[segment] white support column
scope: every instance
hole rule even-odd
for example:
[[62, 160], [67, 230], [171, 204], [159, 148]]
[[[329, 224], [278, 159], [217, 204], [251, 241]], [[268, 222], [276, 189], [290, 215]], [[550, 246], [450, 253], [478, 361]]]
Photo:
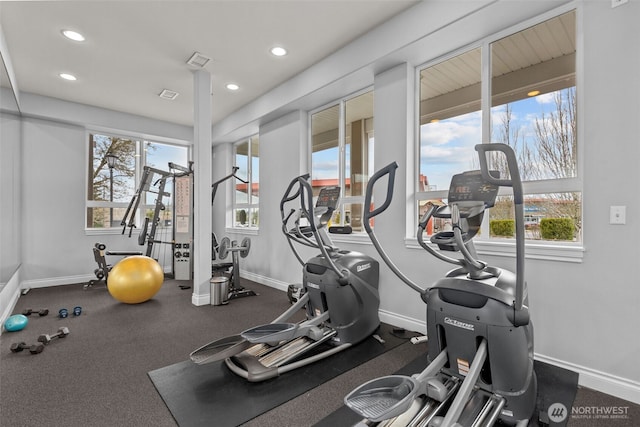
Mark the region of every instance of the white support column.
[[211, 275], [212, 241], [211, 235], [212, 231], [211, 221], [212, 217], [211, 194], [212, 172], [212, 145], [211, 141], [212, 117], [212, 98], [211, 76], [209, 72], [202, 70], [194, 71], [194, 140], [193, 144], [194, 174], [194, 236], [192, 253], [194, 258], [194, 271], [192, 303], [197, 306], [210, 304], [210, 281]]

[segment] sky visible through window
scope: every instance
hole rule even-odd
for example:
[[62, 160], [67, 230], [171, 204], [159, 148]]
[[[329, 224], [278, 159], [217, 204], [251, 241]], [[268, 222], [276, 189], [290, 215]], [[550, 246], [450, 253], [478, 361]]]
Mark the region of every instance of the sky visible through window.
[[168, 163], [171, 162], [184, 167], [188, 167], [188, 151], [186, 147], [155, 143], [149, 143], [145, 142], [146, 158], [147, 165], [164, 171], [169, 171]]
[[[339, 162], [338, 151], [338, 147], [336, 146], [331, 148], [315, 152], [312, 155], [312, 162], [313, 168], [312, 175], [312, 179], [338, 179]], [[345, 157], [350, 159], [350, 144], [345, 145]], [[345, 166], [345, 175], [350, 176], [350, 166], [347, 162]]]
[[[429, 187], [427, 191], [447, 190], [453, 174], [478, 168], [477, 155], [474, 149], [475, 145], [483, 142], [481, 138], [481, 112], [477, 111], [448, 119], [435, 123], [428, 123], [421, 126], [420, 135], [420, 170], [422, 174], [427, 176]], [[534, 127], [535, 120], [543, 115], [548, 116], [555, 110], [554, 93], [548, 93], [510, 103], [512, 110], [512, 128], [518, 128], [521, 140], [526, 144], [533, 144], [535, 136]], [[505, 111], [505, 104], [492, 108], [493, 137], [491, 142], [497, 142], [498, 129], [502, 124], [502, 117]]]

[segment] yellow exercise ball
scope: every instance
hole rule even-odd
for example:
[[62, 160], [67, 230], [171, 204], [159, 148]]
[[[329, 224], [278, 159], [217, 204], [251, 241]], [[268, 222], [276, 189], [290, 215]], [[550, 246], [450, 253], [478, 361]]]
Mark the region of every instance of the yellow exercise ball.
[[144, 302], [152, 298], [161, 288], [164, 278], [163, 269], [157, 261], [149, 257], [140, 255], [135, 255], [123, 259], [114, 265], [108, 275], [107, 284], [108, 290], [112, 297], [121, 302], [129, 304], [136, 304]]

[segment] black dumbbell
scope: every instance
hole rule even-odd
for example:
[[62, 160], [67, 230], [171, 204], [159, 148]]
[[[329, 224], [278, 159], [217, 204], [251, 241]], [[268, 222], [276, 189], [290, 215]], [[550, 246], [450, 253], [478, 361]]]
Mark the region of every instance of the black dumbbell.
[[66, 327], [62, 327], [60, 328], [59, 328], [57, 333], [51, 335], [47, 334], [43, 334], [38, 337], [37, 341], [46, 344], [50, 343], [53, 339], [58, 338], [62, 338], [66, 337], [69, 333], [69, 329]]
[[36, 354], [41, 353], [44, 349], [44, 345], [45, 344], [41, 343], [30, 345], [25, 344], [27, 343], [21, 342], [19, 343], [12, 343], [10, 348], [11, 352], [15, 353], [23, 351], [23, 350], [28, 348], [31, 354]]
[[40, 316], [45, 316], [49, 314], [49, 309], [45, 308], [45, 309], [34, 310], [30, 308], [26, 308], [28, 309], [23, 310], [22, 314], [26, 316], [30, 316], [32, 314], [36, 313]]

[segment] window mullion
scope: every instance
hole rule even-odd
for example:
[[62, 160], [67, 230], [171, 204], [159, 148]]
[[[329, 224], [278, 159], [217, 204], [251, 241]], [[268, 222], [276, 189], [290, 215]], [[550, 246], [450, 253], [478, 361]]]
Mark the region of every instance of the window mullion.
[[340, 225], [344, 224], [345, 212], [346, 182], [346, 117], [345, 119], [346, 111], [346, 101], [342, 100], [339, 105], [340, 105], [338, 129], [338, 144], [339, 148], [338, 153], [338, 162], [339, 166], [338, 171], [338, 184], [340, 188], [340, 194], [342, 195], [339, 209], [340, 219]]
[[338, 169], [339, 185], [344, 198], [346, 188], [346, 141], [345, 134], [346, 136], [345, 123], [345, 102], [341, 100], [340, 107], [338, 129], [339, 158], [339, 171]]
[[481, 133], [482, 137], [482, 143], [491, 142], [491, 79], [491, 65], [490, 58], [491, 49], [488, 42], [484, 42], [481, 48], [481, 123], [482, 129]]
[[251, 206], [252, 198], [252, 181], [253, 183], [252, 174], [252, 147], [251, 138], [248, 138], [247, 141], [248, 148], [247, 153], [248, 151], [247, 160], [247, 182], [248, 180], [247, 189], [247, 198], [249, 206]]
[[[491, 142], [491, 74], [491, 49], [488, 42], [484, 42], [481, 47], [481, 133], [482, 139], [481, 143], [490, 143]], [[482, 221], [481, 228], [481, 232], [479, 237], [482, 241], [484, 236], [490, 236], [490, 224], [489, 215], [485, 215]]]

